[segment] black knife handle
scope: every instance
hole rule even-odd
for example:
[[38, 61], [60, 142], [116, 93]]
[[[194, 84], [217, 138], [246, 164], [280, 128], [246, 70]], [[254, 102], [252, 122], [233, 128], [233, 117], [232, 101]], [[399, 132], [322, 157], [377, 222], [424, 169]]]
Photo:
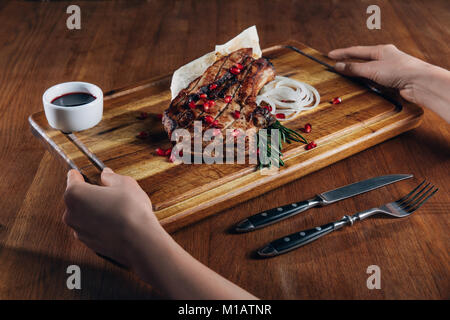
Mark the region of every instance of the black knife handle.
[[320, 204], [320, 198], [314, 198], [314, 199], [298, 202], [283, 206], [271, 209], [255, 215], [251, 216], [237, 224], [235, 230], [238, 232], [247, 232], [264, 227], [297, 214]]
[[323, 236], [341, 228], [346, 225], [352, 225], [356, 219], [355, 217], [351, 216], [344, 216], [341, 220], [322, 225], [322, 226], [294, 233], [284, 237], [271, 242], [257, 252], [259, 256], [264, 257], [271, 257], [279, 255], [300, 247], [318, 239]]

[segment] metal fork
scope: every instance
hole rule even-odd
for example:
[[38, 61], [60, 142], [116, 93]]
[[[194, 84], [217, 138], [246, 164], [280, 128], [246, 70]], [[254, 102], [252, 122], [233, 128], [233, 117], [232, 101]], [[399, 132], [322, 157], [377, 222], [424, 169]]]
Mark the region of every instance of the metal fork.
[[422, 205], [438, 191], [436, 187], [430, 183], [425, 184], [425, 180], [408, 194], [396, 201], [388, 203], [380, 207], [363, 211], [350, 216], [346, 215], [339, 221], [333, 222], [311, 229], [306, 230], [289, 235], [274, 241], [257, 251], [258, 255], [265, 258], [279, 255], [300, 247], [336, 230], [340, 229], [345, 226], [352, 226], [356, 221], [365, 219], [375, 214], [380, 213], [398, 218], [406, 217], [418, 210]]

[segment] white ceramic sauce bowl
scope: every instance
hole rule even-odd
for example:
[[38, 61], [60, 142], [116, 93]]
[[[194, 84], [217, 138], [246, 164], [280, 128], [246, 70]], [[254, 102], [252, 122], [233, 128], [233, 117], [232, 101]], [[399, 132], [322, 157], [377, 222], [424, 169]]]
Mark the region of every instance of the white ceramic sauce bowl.
[[[46, 118], [51, 127], [67, 133], [85, 130], [93, 127], [101, 121], [103, 112], [103, 92], [99, 87], [93, 84], [84, 82], [68, 82], [64, 83], [58, 84], [47, 89], [43, 95], [43, 102]], [[93, 95], [96, 99], [89, 103], [77, 106], [72, 106], [68, 107], [56, 105], [52, 103], [53, 100], [66, 94], [75, 92], [84, 92]]]

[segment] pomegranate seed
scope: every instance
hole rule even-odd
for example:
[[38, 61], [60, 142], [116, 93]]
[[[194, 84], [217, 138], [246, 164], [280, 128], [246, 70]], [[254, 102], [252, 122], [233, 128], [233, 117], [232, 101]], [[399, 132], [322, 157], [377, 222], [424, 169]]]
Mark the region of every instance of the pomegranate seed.
[[211, 124], [214, 122], [214, 118], [208, 115], [208, 117], [207, 115], [204, 119], [206, 123]]
[[232, 97], [229, 95], [225, 97], [224, 101], [227, 103], [231, 102], [232, 101]]
[[209, 100], [208, 102], [211, 107], [213, 107], [215, 105], [215, 101], [213, 100]]
[[314, 142], [311, 142], [309, 143], [305, 146], [306, 151], [307, 150], [309, 150], [316, 147], [318, 145]]
[[189, 104], [190, 109], [195, 109], [196, 107], [196, 103], [193, 101], [192, 100]]
[[214, 120], [211, 125], [214, 127], [217, 127], [219, 124], [218, 120]]
[[277, 113], [276, 116], [276, 118], [281, 119], [285, 119], [285, 114], [279, 113]]
[[240, 69], [236, 67], [232, 67], [231, 69], [230, 67], [230, 72], [235, 75], [239, 74], [241, 71]]
[[215, 130], [214, 128], [213, 135], [216, 136], [217, 136], [221, 134], [221, 130], [216, 128]]
[[210, 108], [210, 105], [208, 101], [205, 101], [203, 105], [203, 109], [205, 112], [209, 112]]
[[156, 115], [157, 119], [161, 120], [163, 116], [163, 114], [158, 114]]
[[172, 148], [170, 148], [166, 150], [164, 154], [165, 156], [169, 156], [172, 152]]
[[241, 64], [239, 63], [238, 63], [234, 65], [236, 66], [235, 67], [241, 70], [245, 67]]
[[146, 112], [141, 112], [139, 116], [138, 115], [138, 119], [143, 120], [147, 118], [148, 118], [148, 113]]
[[179, 155], [181, 157], [183, 157], [183, 150], [180, 150]]
[[140, 132], [137, 136], [138, 138], [143, 139], [147, 138], [149, 136], [148, 132], [144, 131]]
[[240, 111], [236, 110], [233, 112], [233, 115], [234, 119], [239, 119], [240, 117]]
[[234, 129], [234, 131], [232, 133], [233, 136], [235, 137], [239, 136], [240, 133], [238, 129]]
[[165, 156], [165, 151], [163, 149], [159, 148], [157, 148], [156, 151], [157, 155], [161, 156]]
[[270, 105], [266, 105], [264, 108], [268, 110], [270, 113], [272, 111], [272, 107]]
[[200, 95], [201, 100], [202, 99], [206, 99], [207, 98], [207, 94], [204, 93]]
[[212, 84], [209, 86], [209, 90], [213, 90], [217, 88], [217, 84]]
[[342, 98], [338, 97], [335, 97], [334, 99], [333, 97], [332, 104], [340, 104], [342, 102]]
[[311, 124], [307, 123], [308, 124], [305, 124], [304, 128], [304, 132], [309, 133], [311, 132], [312, 128]]

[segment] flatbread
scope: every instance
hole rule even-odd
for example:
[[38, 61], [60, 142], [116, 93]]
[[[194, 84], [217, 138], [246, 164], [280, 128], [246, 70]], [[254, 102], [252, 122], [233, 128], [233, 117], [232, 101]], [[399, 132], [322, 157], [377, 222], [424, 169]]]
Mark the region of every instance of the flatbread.
[[170, 88], [172, 99], [174, 99], [182, 89], [186, 88], [191, 82], [204, 73], [206, 69], [214, 63], [218, 59], [242, 48], [253, 48], [253, 56], [256, 60], [262, 56], [261, 49], [259, 43], [259, 39], [256, 26], [252, 26], [245, 30], [235, 37], [223, 45], [215, 45], [215, 51], [208, 53], [197, 59], [192, 61], [176, 70], [173, 74]]

